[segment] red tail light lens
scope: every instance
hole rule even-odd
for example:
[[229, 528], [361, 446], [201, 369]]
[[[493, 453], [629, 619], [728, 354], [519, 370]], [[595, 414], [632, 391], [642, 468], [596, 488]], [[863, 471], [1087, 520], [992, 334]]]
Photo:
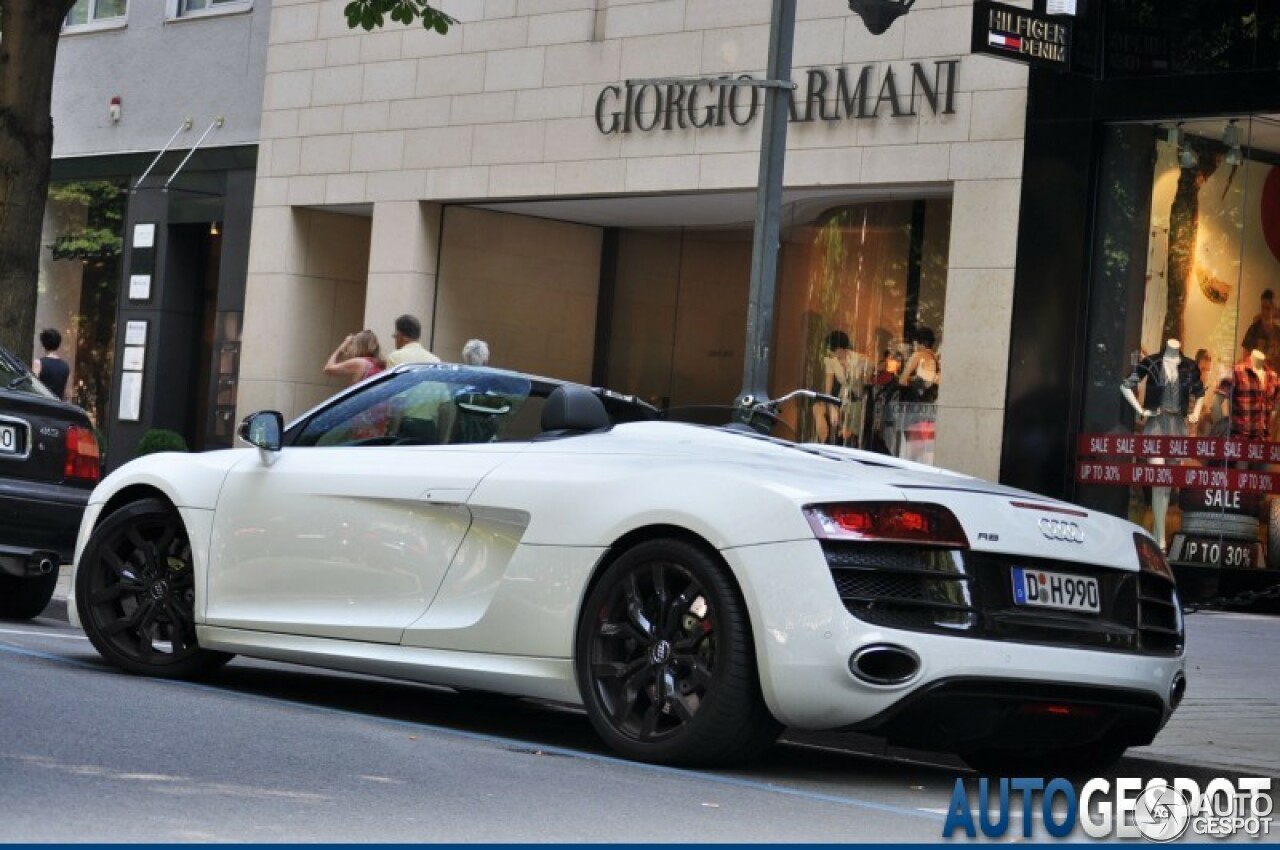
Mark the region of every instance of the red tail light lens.
[[1161, 576], [1171, 582], [1175, 580], [1165, 555], [1154, 541], [1143, 534], [1135, 532], [1134, 539], [1141, 570]]
[[812, 505], [805, 508], [806, 518], [817, 536], [822, 539], [900, 542], [958, 548], [969, 548], [967, 538], [959, 522], [949, 510], [939, 505], [873, 502], [826, 505]]
[[91, 429], [73, 425], [68, 428], [66, 434], [66, 443], [64, 477], [70, 480], [78, 480], [96, 482], [100, 479], [100, 455], [98, 445]]

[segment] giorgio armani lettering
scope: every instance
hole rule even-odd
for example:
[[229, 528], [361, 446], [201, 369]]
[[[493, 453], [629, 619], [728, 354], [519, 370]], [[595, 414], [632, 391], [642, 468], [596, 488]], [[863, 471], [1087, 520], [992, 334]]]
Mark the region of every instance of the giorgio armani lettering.
[[[848, 67], [807, 69], [799, 87], [791, 92], [788, 120], [795, 122], [832, 121], [916, 116], [919, 109], [927, 109], [934, 115], [954, 114], [958, 59], [934, 61], [932, 67], [915, 61], [905, 68], [888, 65], [878, 72], [877, 66], [868, 65], [851, 72]], [[595, 122], [600, 133], [605, 134], [748, 125], [762, 112], [762, 97], [759, 87], [721, 84], [720, 80], [755, 80], [751, 75], [744, 74], [710, 81], [608, 85], [599, 92], [595, 109]]]

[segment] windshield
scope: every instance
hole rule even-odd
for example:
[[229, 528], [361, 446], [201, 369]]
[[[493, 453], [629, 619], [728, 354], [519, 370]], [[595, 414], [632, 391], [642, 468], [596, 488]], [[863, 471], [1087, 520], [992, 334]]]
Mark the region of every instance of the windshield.
[[9, 350], [0, 346], [0, 388], [11, 391], [27, 393], [51, 399], [55, 397], [31, 372], [25, 363], [12, 354]]
[[540, 399], [531, 398], [531, 382], [522, 376], [487, 369], [446, 365], [405, 371], [366, 386], [317, 414], [303, 425], [292, 445], [317, 446], [468, 443], [530, 439], [539, 432]]

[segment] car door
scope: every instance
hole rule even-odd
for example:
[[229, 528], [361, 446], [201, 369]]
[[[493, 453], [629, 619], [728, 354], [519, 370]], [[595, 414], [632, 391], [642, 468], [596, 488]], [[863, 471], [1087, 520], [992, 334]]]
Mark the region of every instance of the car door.
[[211, 625], [316, 636], [391, 643], [398, 642], [404, 628], [425, 612], [471, 522], [465, 501], [478, 482], [501, 461], [508, 447], [386, 447], [285, 448], [268, 465], [252, 455], [232, 469], [224, 484], [216, 512], [207, 587], [207, 619]]
[[[396, 644], [405, 627], [425, 613], [472, 521], [464, 502], [484, 476], [523, 446], [519, 443], [444, 445], [434, 443], [435, 427], [424, 427], [432, 411], [426, 402], [472, 389], [458, 374], [440, 370], [423, 374], [450, 378], [430, 381], [412, 373], [396, 374], [346, 395], [311, 418], [279, 453], [249, 453], [227, 476], [216, 508], [207, 584], [206, 622], [216, 626]], [[407, 395], [412, 404], [414, 438], [401, 437]]]

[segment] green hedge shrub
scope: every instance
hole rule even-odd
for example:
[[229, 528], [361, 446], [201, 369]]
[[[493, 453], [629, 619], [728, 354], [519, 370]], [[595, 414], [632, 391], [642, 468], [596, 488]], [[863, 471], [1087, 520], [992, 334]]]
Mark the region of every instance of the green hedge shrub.
[[138, 445], [137, 455], [141, 456], [153, 453], [170, 451], [185, 452], [189, 450], [184, 438], [175, 431], [161, 428], [151, 428], [144, 433]]

